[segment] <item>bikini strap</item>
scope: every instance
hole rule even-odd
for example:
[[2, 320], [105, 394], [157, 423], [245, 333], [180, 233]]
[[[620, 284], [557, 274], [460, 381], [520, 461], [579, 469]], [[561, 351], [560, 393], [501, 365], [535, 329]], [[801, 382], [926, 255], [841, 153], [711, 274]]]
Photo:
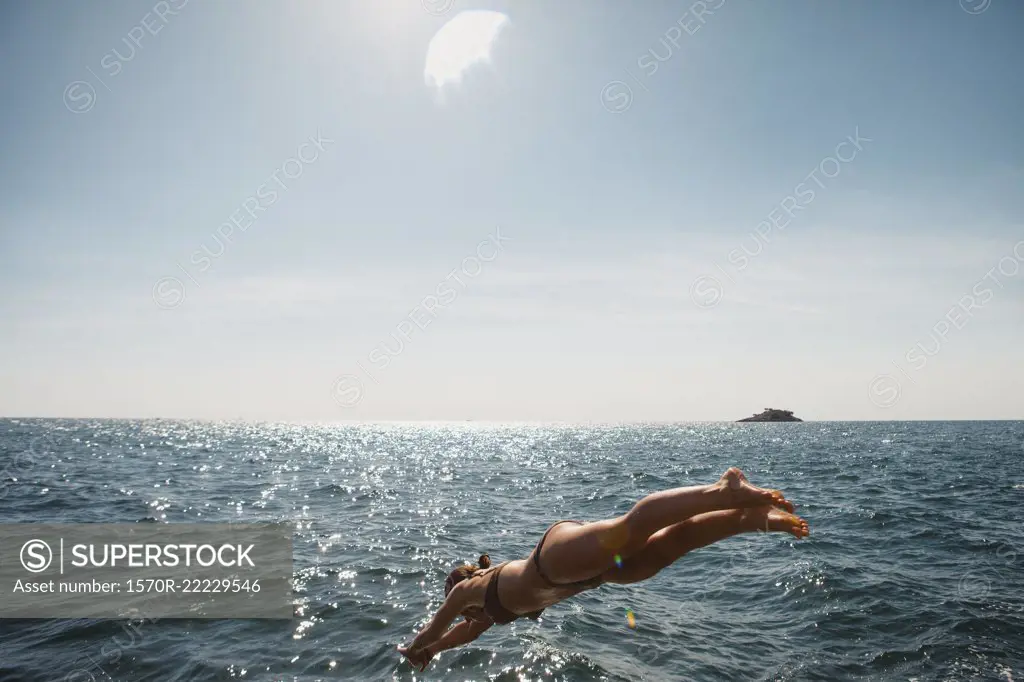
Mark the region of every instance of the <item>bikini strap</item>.
[[571, 520], [562, 520], [551, 525], [545, 532], [535, 548], [533, 554], [534, 564], [537, 571], [541, 578], [551, 586], [557, 586], [557, 584], [551, 581], [546, 575], [540, 565], [539, 558], [543, 545], [548, 535], [554, 527], [563, 523], [579, 523]]
[[497, 624], [506, 624], [516, 620], [519, 616], [506, 608], [502, 604], [498, 595], [498, 580], [501, 570], [507, 562], [503, 562], [489, 572], [487, 576], [489, 581], [485, 591], [484, 610], [486, 614]]

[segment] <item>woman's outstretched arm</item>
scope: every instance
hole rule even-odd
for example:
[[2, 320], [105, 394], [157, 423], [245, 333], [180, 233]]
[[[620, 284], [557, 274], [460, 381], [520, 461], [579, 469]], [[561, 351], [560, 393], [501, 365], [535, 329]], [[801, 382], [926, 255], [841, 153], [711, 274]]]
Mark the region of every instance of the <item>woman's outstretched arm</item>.
[[432, 656], [442, 651], [465, 645], [475, 640], [484, 632], [490, 628], [492, 624], [466, 620], [449, 629], [440, 639], [429, 645], [427, 649]]
[[397, 647], [401, 653], [415, 663], [422, 655], [428, 646], [438, 641], [445, 635], [449, 625], [461, 612], [470, 607], [479, 605], [478, 601], [483, 602], [478, 598], [476, 586], [468, 580], [456, 585], [450, 592], [445, 601], [429, 622], [418, 634], [409, 647]]
[[442, 651], [459, 647], [475, 640], [484, 632], [491, 627], [491, 623], [483, 623], [467, 620], [450, 628], [441, 638], [422, 649], [414, 651], [410, 648], [399, 648], [400, 652], [407, 657], [414, 666], [418, 666], [421, 671], [425, 669], [434, 656]]

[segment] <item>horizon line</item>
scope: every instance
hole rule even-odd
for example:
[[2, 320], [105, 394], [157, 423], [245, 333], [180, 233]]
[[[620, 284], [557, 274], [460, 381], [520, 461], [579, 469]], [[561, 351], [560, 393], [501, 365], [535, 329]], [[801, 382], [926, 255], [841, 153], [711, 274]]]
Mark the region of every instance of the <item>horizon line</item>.
[[0, 416], [1, 421], [32, 420], [104, 421], [159, 421], [182, 422], [270, 424], [315, 425], [427, 424], [555, 425], [585, 426], [602, 425], [661, 425], [684, 424], [735, 424], [740, 423], [755, 424], [846, 423], [981, 422], [1024, 422], [1024, 418], [984, 418], [886, 419], [802, 419], [798, 422], [776, 421], [745, 422], [735, 419], [626, 420], [622, 421], [590, 420], [505, 420], [465, 418], [461, 419], [387, 419], [351, 420], [284, 420], [249, 418], [171, 417], [143, 417], [99, 416], [85, 417], [36, 416]]

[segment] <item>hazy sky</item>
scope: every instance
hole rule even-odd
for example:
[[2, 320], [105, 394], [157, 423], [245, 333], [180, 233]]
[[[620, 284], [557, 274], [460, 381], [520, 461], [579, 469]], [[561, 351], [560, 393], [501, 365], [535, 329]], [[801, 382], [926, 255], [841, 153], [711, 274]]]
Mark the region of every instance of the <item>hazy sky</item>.
[[1024, 130], [1021, 125], [1024, 4], [1009, 0], [875, 2], [475, 2], [446, 0], [145, 2], [69, 3], [48, 0], [0, 5], [3, 94], [0, 136], [0, 415], [238, 418], [296, 420], [436, 419], [610, 421], [735, 419], [769, 406], [788, 407], [807, 419], [1024, 418]]

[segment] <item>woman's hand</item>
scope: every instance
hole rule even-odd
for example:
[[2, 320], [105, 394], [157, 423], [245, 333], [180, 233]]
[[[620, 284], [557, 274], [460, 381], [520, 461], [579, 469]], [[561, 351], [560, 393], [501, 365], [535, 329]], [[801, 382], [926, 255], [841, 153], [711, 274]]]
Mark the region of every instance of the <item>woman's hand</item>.
[[418, 666], [421, 672], [425, 669], [434, 656], [433, 652], [429, 646], [419, 648], [398, 646], [397, 649], [404, 657], [408, 659], [413, 666]]

